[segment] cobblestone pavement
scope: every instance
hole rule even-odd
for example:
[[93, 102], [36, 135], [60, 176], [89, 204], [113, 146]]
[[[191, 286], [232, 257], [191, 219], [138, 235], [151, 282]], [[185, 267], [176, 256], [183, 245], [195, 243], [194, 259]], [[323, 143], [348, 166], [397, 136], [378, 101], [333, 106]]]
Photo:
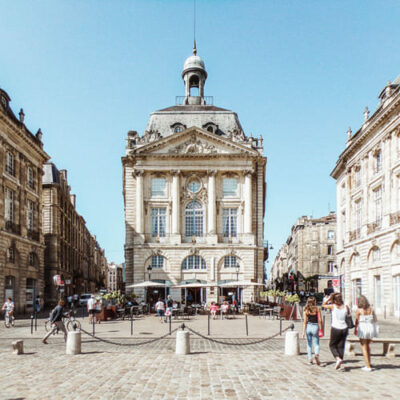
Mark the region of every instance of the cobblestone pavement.
[[[341, 399], [396, 399], [400, 390], [400, 351], [396, 349], [397, 357], [391, 359], [381, 356], [382, 346], [377, 344], [372, 346], [372, 362], [375, 368], [371, 373], [360, 370], [364, 364], [360, 349], [355, 357], [347, 358], [342, 370], [335, 372], [333, 358], [329, 351], [327, 338], [321, 341], [321, 367], [307, 364], [305, 340], [301, 340], [301, 356], [284, 356], [284, 336], [272, 339], [262, 343], [248, 346], [231, 346], [219, 344], [191, 335], [191, 355], [175, 355], [175, 340], [174, 336], [143, 346], [120, 346], [99, 342], [82, 333], [82, 355], [65, 355], [65, 345], [60, 334], [49, 338], [49, 345], [41, 344], [44, 320], [38, 320], [38, 332], [30, 334], [29, 321], [17, 321], [17, 328], [6, 330], [1, 324], [0, 331], [0, 399], [165, 399], [308, 399], [334, 397]], [[96, 326], [96, 333], [99, 337], [126, 344], [138, 343], [168, 333], [168, 324], [160, 323], [155, 317], [145, 317], [134, 322], [134, 335], [130, 337], [130, 321], [108, 322]], [[238, 343], [272, 335], [279, 332], [279, 321], [248, 317], [249, 337], [245, 338], [245, 321], [242, 316], [235, 320], [211, 321], [211, 337], [234, 343]], [[399, 321], [384, 321], [380, 323], [382, 337], [399, 337]], [[202, 315], [184, 323], [195, 330], [207, 335], [207, 318]], [[23, 339], [25, 355], [12, 355], [11, 342], [17, 338]], [[86, 318], [83, 322], [84, 329], [90, 331], [90, 327]], [[295, 323], [295, 329], [301, 333], [301, 323]], [[174, 321], [173, 328], [179, 327], [180, 322]], [[283, 328], [290, 324], [284, 321]]]

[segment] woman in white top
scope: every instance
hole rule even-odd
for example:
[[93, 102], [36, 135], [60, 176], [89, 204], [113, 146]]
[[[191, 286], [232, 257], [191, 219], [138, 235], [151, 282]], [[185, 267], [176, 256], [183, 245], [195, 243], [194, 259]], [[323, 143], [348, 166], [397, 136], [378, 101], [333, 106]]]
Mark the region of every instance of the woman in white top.
[[371, 356], [370, 347], [371, 339], [378, 336], [378, 329], [376, 323], [377, 319], [373, 309], [370, 305], [366, 297], [361, 295], [359, 298], [355, 324], [355, 329], [354, 333], [359, 337], [362, 348], [366, 366], [361, 369], [368, 372], [372, 371], [372, 368], [370, 360]]
[[326, 308], [331, 310], [332, 314], [332, 318], [330, 339], [329, 346], [331, 351], [333, 355], [336, 359], [336, 364], [335, 369], [339, 370], [343, 362], [346, 338], [348, 334], [348, 328], [345, 319], [346, 316], [349, 312], [348, 308], [344, 305], [341, 294], [339, 293], [332, 293], [329, 298], [324, 300], [322, 307]]

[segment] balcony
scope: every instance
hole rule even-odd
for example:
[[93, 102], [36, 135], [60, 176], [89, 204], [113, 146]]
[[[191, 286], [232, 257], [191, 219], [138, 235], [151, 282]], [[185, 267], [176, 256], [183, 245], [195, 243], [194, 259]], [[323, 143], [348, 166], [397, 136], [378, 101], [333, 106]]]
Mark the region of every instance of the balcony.
[[27, 232], [27, 236], [28, 238], [39, 242], [40, 240], [40, 235], [38, 231], [28, 230]]
[[21, 233], [20, 225], [13, 223], [15, 222], [10, 221], [6, 221], [6, 225], [5, 227], [6, 231], [10, 232], [14, 234], [20, 235]]
[[353, 241], [359, 239], [360, 239], [361, 235], [361, 230], [360, 228], [349, 232], [349, 241]]
[[395, 213], [391, 213], [390, 216], [390, 225], [394, 225], [395, 224], [400, 223], [400, 211], [399, 211]]

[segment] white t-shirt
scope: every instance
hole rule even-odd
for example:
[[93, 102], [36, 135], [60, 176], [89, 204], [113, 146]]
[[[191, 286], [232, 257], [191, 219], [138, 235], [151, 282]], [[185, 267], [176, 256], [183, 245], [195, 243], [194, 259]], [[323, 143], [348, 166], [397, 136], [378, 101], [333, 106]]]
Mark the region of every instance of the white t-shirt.
[[95, 306], [96, 300], [94, 298], [90, 298], [87, 303], [88, 309], [88, 310], [92, 310], [96, 308]]
[[7, 300], [7, 302], [3, 304], [5, 305], [3, 307], [7, 313], [13, 310], [14, 308], [14, 302], [8, 302]]
[[164, 303], [161, 301], [160, 301], [156, 303], [155, 308], [157, 310], [164, 310], [165, 308]]

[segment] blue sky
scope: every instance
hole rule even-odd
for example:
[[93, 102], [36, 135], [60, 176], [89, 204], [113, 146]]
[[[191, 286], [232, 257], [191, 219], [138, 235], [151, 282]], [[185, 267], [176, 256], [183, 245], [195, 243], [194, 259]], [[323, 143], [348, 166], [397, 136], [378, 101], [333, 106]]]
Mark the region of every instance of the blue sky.
[[[396, 1], [363, 1], [197, 0], [197, 34], [198, 54], [204, 59], [208, 73], [205, 94], [214, 97], [214, 104], [237, 112], [246, 134], [263, 135], [267, 158], [267, 206], [264, 237], [274, 245], [270, 262], [287, 237], [294, 222], [301, 215], [323, 216], [336, 208], [335, 181], [329, 176], [346, 142], [348, 125], [356, 131], [362, 123], [365, 105], [373, 112], [377, 105], [377, 96], [386, 83], [400, 74], [400, 3]], [[24, 108], [26, 125], [34, 132], [42, 128], [45, 149], [59, 169], [67, 169], [70, 186], [77, 197], [77, 210], [84, 217], [91, 232], [96, 235], [109, 261], [123, 262], [124, 230], [121, 157], [124, 153], [126, 133], [135, 129], [142, 135], [151, 112], [174, 104], [176, 95], [184, 95], [181, 73], [184, 61], [191, 53], [193, 38], [193, 4], [191, 0], [34, 0], [0, 0], [0, 87], [9, 93], [13, 110]]]

